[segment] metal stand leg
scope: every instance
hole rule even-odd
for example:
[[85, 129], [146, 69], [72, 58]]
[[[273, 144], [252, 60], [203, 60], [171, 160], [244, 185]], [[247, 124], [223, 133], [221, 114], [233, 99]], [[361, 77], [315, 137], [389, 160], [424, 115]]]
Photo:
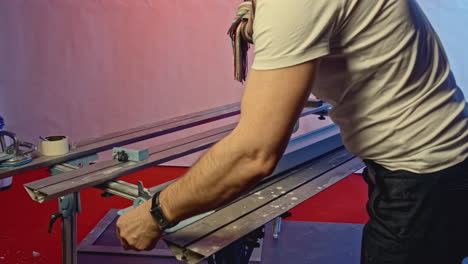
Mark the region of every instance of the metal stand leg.
[[77, 264], [77, 215], [80, 211], [79, 193], [75, 193], [59, 198], [59, 208], [62, 215], [62, 264]]
[[277, 239], [279, 236], [279, 234], [281, 231], [282, 217], [277, 217], [273, 222], [273, 238]]
[[274, 239], [278, 239], [281, 232], [282, 219], [283, 219], [287, 218], [291, 216], [291, 214], [290, 212], [286, 212], [279, 216], [273, 220], [272, 226], [273, 228], [273, 237]]
[[[51, 220], [49, 224], [49, 233], [51, 232], [53, 225], [58, 218], [62, 218], [62, 264], [77, 264], [77, 213], [81, 213], [80, 193], [73, 193], [68, 195], [60, 197], [58, 201], [59, 203], [59, 211], [51, 216]], [[61, 173], [78, 169], [83, 166], [88, 166], [92, 161], [97, 159], [98, 155], [93, 155], [91, 156], [72, 161], [67, 164], [60, 164], [55, 166], [50, 169], [52, 175], [56, 175]]]

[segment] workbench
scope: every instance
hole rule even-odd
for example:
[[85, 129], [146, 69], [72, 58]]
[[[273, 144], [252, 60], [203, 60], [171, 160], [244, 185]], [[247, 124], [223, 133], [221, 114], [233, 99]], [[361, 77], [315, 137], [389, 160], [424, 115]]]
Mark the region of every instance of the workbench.
[[[262, 249], [269, 239], [265, 240], [265, 226], [270, 224], [273, 239], [279, 240], [282, 224], [282, 218], [287, 217], [287, 211], [365, 166], [361, 160], [351, 154], [343, 147], [338, 127], [333, 124], [317, 129], [296, 137], [292, 137], [284, 154], [273, 173], [261, 181], [256, 187], [229, 204], [212, 212], [185, 221], [173, 232], [166, 234], [161, 241], [165, 244], [149, 252], [129, 252], [112, 245], [95, 245], [100, 235], [109, 234], [109, 228], [114, 222], [117, 216], [117, 211], [111, 211], [82, 244], [78, 250], [76, 242], [76, 214], [81, 211], [79, 192], [87, 188], [98, 188], [104, 191], [103, 195], [117, 195], [134, 201], [135, 207], [166, 187], [170, 182], [147, 189], [142, 182], [136, 185], [117, 180], [120, 177], [207, 149], [226, 136], [236, 127], [236, 123], [225, 125], [154, 146], [150, 146], [144, 151], [121, 148], [126, 145], [234, 116], [240, 114], [240, 105], [237, 103], [114, 133], [83, 141], [73, 145], [70, 152], [60, 156], [50, 157], [42, 156], [36, 152], [32, 154], [32, 161], [22, 166], [0, 169], [0, 179], [16, 175], [43, 167], [49, 167], [54, 176], [25, 184], [25, 188], [32, 199], [40, 203], [55, 200], [59, 201], [59, 211], [51, 217], [51, 226], [57, 219], [62, 218], [62, 236], [63, 264], [78, 264], [78, 252], [85, 254], [93, 252], [106, 255], [133, 256], [143, 255], [153, 257], [176, 258], [187, 263], [228, 263], [239, 264], [251, 261], [261, 262]], [[324, 119], [331, 106], [323, 103], [309, 102], [301, 113], [301, 117], [317, 115], [317, 123]], [[112, 149], [119, 158], [94, 163], [98, 158], [98, 152]]]

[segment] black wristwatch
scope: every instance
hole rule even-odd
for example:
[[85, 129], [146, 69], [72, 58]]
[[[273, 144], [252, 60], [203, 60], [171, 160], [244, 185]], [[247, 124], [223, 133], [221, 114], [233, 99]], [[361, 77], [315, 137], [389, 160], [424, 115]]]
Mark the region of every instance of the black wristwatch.
[[168, 229], [178, 224], [168, 221], [161, 208], [159, 200], [159, 194], [161, 193], [158, 193], [153, 196], [152, 201], [152, 205], [150, 211], [151, 214], [153, 218], [158, 225], [162, 230]]

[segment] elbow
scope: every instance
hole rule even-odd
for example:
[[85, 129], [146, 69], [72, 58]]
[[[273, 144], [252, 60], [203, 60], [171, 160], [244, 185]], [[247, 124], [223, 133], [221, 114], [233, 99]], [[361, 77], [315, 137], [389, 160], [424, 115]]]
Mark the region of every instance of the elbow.
[[[270, 175], [275, 169], [278, 160], [275, 155], [272, 155], [265, 152], [257, 151], [252, 151], [251, 147], [247, 152], [245, 148], [236, 153], [236, 161], [237, 160], [235, 168], [232, 172], [234, 177], [228, 177], [216, 183], [226, 187], [217, 189], [216, 197], [219, 197], [219, 201], [228, 201], [254, 187], [264, 178]], [[217, 204], [219, 207], [221, 204]]]
[[254, 180], [260, 180], [270, 175], [275, 169], [280, 157], [276, 154], [264, 151], [256, 151], [254, 155], [251, 155], [249, 167], [253, 173]]
[[233, 133], [228, 138], [230, 151], [240, 165], [238, 168], [243, 172], [238, 173], [248, 178], [247, 181], [258, 181], [270, 175], [274, 170], [284, 151], [283, 146], [277, 146], [268, 141], [266, 144], [263, 140], [259, 140], [255, 138], [243, 136], [242, 134], [237, 133]]

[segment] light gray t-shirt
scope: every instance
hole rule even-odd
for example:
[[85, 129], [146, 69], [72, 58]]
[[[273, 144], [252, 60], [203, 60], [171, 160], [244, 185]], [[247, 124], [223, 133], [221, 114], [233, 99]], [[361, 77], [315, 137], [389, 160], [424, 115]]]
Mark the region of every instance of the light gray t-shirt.
[[450, 68], [446, 54], [438, 37], [415, 0], [258, 0], [254, 28], [255, 57], [252, 68], [258, 70], [276, 69], [295, 65], [321, 57], [312, 91], [314, 95], [332, 104], [331, 118], [340, 127], [345, 146], [354, 154], [364, 159], [371, 159], [391, 170], [406, 170], [418, 173], [431, 173], [454, 165], [468, 158], [468, 107], [462, 91], [458, 87]]

